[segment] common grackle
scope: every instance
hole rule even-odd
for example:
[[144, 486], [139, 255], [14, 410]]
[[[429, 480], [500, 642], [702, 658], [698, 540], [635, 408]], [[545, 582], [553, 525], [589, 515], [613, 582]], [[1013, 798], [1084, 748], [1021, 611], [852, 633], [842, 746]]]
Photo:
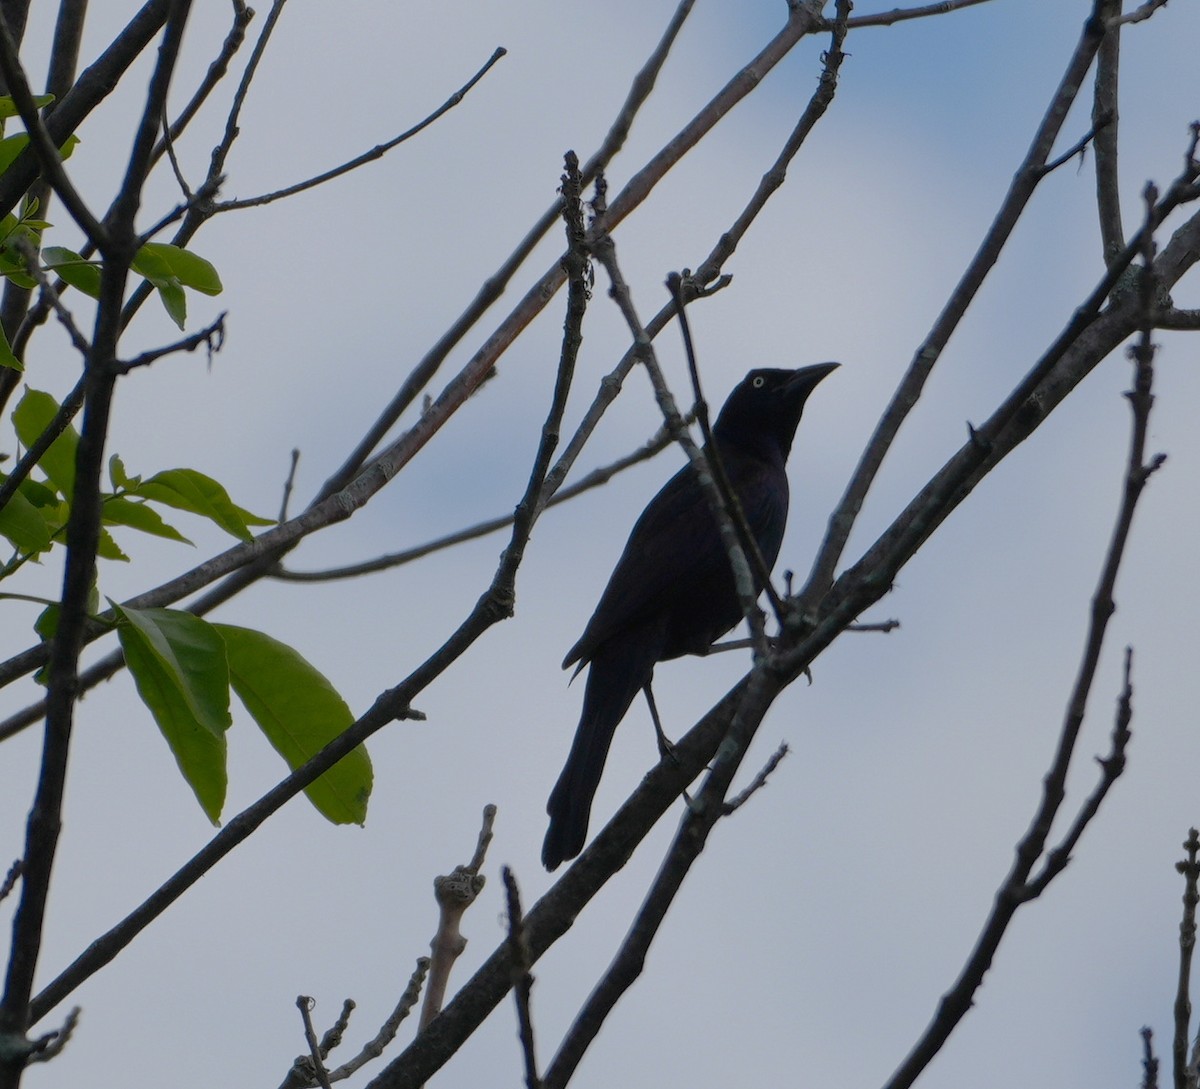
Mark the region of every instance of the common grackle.
[[[549, 871], [583, 850], [592, 802], [615, 730], [640, 689], [652, 700], [650, 685], [655, 663], [691, 653], [700, 655], [743, 617], [729, 561], [707, 497], [689, 463], [652, 499], [638, 520], [584, 634], [566, 655], [562, 667], [590, 665], [580, 721], [567, 761], [546, 805], [550, 820], [542, 851], [542, 862]], [[779, 555], [790, 497], [785, 465], [805, 402], [815, 386], [838, 366], [833, 362], [793, 370], [759, 369], [751, 371], [729, 396], [713, 427], [713, 440], [768, 569]]]

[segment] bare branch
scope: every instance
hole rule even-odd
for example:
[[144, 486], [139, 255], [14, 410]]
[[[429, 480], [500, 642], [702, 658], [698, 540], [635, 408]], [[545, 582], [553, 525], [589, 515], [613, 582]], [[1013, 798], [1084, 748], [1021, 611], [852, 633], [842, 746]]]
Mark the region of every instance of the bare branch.
[[203, 79], [187, 104], [173, 123], [164, 126], [162, 137], [152, 153], [152, 162], [158, 162], [162, 155], [169, 152], [171, 143], [177, 141], [218, 84], [227, 75], [230, 62], [244, 43], [247, 29], [256, 13], [241, 0], [232, 0], [233, 23], [223, 42], [218, 54], [210, 64]]
[[278, 521], [282, 522], [287, 520], [290, 501], [293, 490], [300, 457], [300, 451], [297, 447], [291, 450], [289, 470], [285, 480]]
[[138, 368], [146, 366], [166, 356], [182, 352], [191, 352], [202, 346], [206, 348], [210, 365], [214, 354], [220, 352], [224, 344], [227, 312], [223, 311], [208, 325], [196, 332], [165, 346], [142, 353], [132, 359], [118, 363], [119, 372], [124, 374]]
[[766, 763], [755, 776], [748, 787], [732, 798], [726, 801], [723, 806], [723, 815], [731, 815], [747, 802], [758, 790], [765, 786], [768, 779], [778, 765], [789, 752], [789, 746], [785, 743], [781, 743]]
[[1200, 309], [1182, 309], [1172, 308], [1167, 310], [1156, 312], [1154, 322], [1156, 328], [1193, 331], [1200, 329]]
[[1153, 1031], [1148, 1027], [1144, 1027], [1139, 1031], [1143, 1042], [1143, 1079], [1141, 1083], [1141, 1089], [1158, 1089], [1158, 1061], [1153, 1052]]
[[[1138, 499], [1156, 463], [1145, 464], [1145, 445], [1151, 404], [1152, 350], [1148, 340], [1154, 289], [1152, 233], [1145, 231], [1143, 277], [1143, 344], [1134, 351], [1136, 365], [1133, 387], [1127, 396], [1132, 410], [1132, 426], [1122, 499], [1096, 591], [1093, 596], [1082, 659], [1069, 701], [1051, 767], [1043, 779], [1042, 797], [1029, 828], [1017, 847], [1011, 869], [995, 895], [993, 907], [959, 976], [939, 1004], [932, 1021], [887, 1084], [885, 1089], [906, 1089], [913, 1084], [965, 1016], [1017, 909], [1039, 894], [1068, 861], [1069, 851], [1123, 767], [1132, 688], [1129, 681], [1130, 655], [1126, 655], [1126, 679], [1113, 736], [1113, 753], [1102, 763], [1102, 782], [1086, 802], [1061, 848], [1047, 859], [1044, 876], [1031, 882], [1030, 875], [1045, 852], [1046, 839], [1066, 795], [1065, 784], [1093, 684], [1109, 619], [1115, 610], [1113, 592]], [[1147, 187], [1147, 228], [1155, 222], [1155, 192]]]
[[28, 1059], [29, 1064], [49, 1062], [61, 1054], [70, 1040], [78, 1024], [81, 1012], [80, 1007], [71, 1007], [60, 1029], [52, 1030], [36, 1038], [31, 1044], [31, 1050]]
[[72, 314], [63, 304], [57, 287], [52, 283], [40, 264], [37, 251], [26, 238], [18, 238], [17, 245], [25, 261], [26, 270], [38, 283], [44, 297], [67, 332], [72, 344], [81, 357], [82, 364], [85, 369], [92, 358], [92, 346], [76, 325]]
[[990, 0], [939, 0], [941, 1], [913, 8], [897, 8], [887, 12], [851, 17], [846, 25], [851, 29], [880, 26], [890, 26], [903, 21], [939, 15], [975, 6]]
[[[674, 300], [694, 395], [694, 412], [705, 442], [704, 453], [721, 500], [721, 508], [713, 511], [719, 520], [726, 518], [743, 555], [754, 575], [742, 583], [735, 553], [729, 554], [744, 614], [753, 635], [759, 638], [758, 653], [765, 653], [767, 649], [765, 631], [762, 626], [762, 613], [757, 604], [756, 585], [760, 585], [767, 594], [778, 622], [783, 623], [784, 605], [771, 580], [771, 575], [754, 535], [750, 529], [739, 498], [733, 489], [712, 432], [707, 403], [703, 395], [686, 309], [682, 276], [673, 272], [667, 276], [667, 285]], [[840, 41], [835, 40], [834, 51], [840, 52]]]
[[[649, 949], [688, 872], [700, 854], [716, 822], [726, 813], [725, 799], [729, 786], [745, 755], [748, 744], [773, 699], [781, 689], [782, 678], [758, 664], [751, 672], [746, 684], [738, 687], [739, 697], [728, 728], [717, 749], [713, 766], [699, 793], [688, 806], [678, 832], [614, 960], [598, 982], [568, 1032], [542, 1080], [546, 1089], [562, 1089], [569, 1081], [583, 1056], [619, 999], [640, 976]], [[588, 868], [590, 852], [599, 846], [603, 832], [577, 860], [559, 884], [564, 884], [576, 870]]]
[[504, 866], [501, 871], [505, 887], [509, 931], [508, 940], [509, 955], [512, 968], [512, 982], [518, 1018], [519, 1033], [524, 1063], [527, 1089], [540, 1089], [542, 1083], [537, 1071], [537, 1063], [530, 1001], [534, 979], [529, 969], [529, 953], [525, 938], [519, 891], [514, 875], [508, 866]]
[[1159, 10], [1165, 6], [1168, 0], [1145, 0], [1137, 9], [1116, 19], [1112, 25], [1120, 26], [1144, 21], [1150, 18]]
[[1106, 0], [1101, 15], [1109, 28], [1102, 41], [1097, 56], [1092, 108], [1097, 202], [1103, 257], [1106, 264], [1121, 252], [1125, 243], [1120, 205], [1118, 163], [1119, 109], [1119, 73], [1120, 31], [1112, 20], [1120, 13], [1122, 0]]
[[434, 890], [440, 914], [437, 930], [431, 942], [432, 954], [424, 1002], [419, 1023], [419, 1030], [426, 1028], [441, 1010], [451, 969], [466, 947], [467, 942], [460, 929], [462, 917], [484, 888], [485, 877], [480, 873], [492, 835], [496, 807], [490, 804], [484, 808], [482, 828], [471, 864], [456, 866], [452, 874], [439, 876], [434, 881]]
[[1196, 912], [1200, 899], [1200, 833], [1193, 827], [1183, 845], [1188, 857], [1176, 864], [1176, 869], [1185, 879], [1183, 899], [1183, 915], [1180, 925], [1180, 948], [1178, 982], [1174, 1008], [1174, 1031], [1172, 1051], [1174, 1082], [1176, 1089], [1193, 1089], [1194, 1083], [1189, 1079], [1188, 1046], [1191, 1033], [1190, 969], [1196, 941]]
[[[757, 605], [753, 577], [728, 508], [708, 460], [688, 434], [677, 406], [658, 364], [650, 336], [639, 318], [628, 286], [617, 262], [615, 244], [605, 226], [602, 179], [597, 180], [597, 216], [592, 228], [590, 246], [596, 257], [604, 266], [611, 283], [610, 293], [626, 321], [633, 339], [635, 353], [648, 373], [666, 425], [686, 454], [713, 512], [729, 559], [740, 605], [760, 652], [765, 652], [766, 639], [763, 614]], [[702, 412], [701, 401], [696, 401], [697, 416]]]
[[11, 864], [2, 882], [0, 882], [0, 901], [6, 898], [11, 892], [20, 876], [22, 869], [22, 862], [18, 859]]
[[[404, 565], [430, 554], [487, 535], [511, 525], [515, 514], [509, 513], [476, 524], [402, 551], [387, 554], [368, 561], [315, 571], [299, 571], [279, 566], [271, 572], [271, 577], [287, 581], [325, 581], [356, 577]], [[601, 486], [626, 469], [652, 458], [674, 442], [665, 425], [649, 440], [631, 453], [587, 473], [572, 485], [558, 489], [553, 495], [540, 504], [540, 510], [556, 506], [594, 488]], [[4, 736], [4, 725], [0, 723], [0, 741]], [[685, 423], [691, 422], [691, 417], [686, 417]]]
[[1097, 0], [1047, 112], [995, 218], [979, 248], [915, 356], [869, 442], [840, 503], [830, 519], [829, 529], [801, 597], [804, 610], [810, 609], [827, 592], [859, 510], [904, 420], [919, 400], [925, 381], [1000, 253], [1043, 175], [1042, 169], [1103, 37], [1103, 28], [1097, 17], [1103, 0]]
[[380, 159], [397, 146], [417, 135], [462, 101], [470, 91], [508, 51], [499, 46], [474, 76], [439, 107], [420, 122], [391, 139], [378, 145], [348, 161], [308, 179], [260, 196], [227, 201], [217, 204], [214, 211], [223, 212], [263, 206], [313, 188], [344, 175], [366, 164]]
[[309, 996], [301, 995], [296, 998], [296, 1004], [301, 1014], [305, 1038], [310, 1050], [310, 1062], [313, 1075], [321, 1089], [332, 1089], [327, 1071], [324, 1066], [321, 1046], [317, 1039], [311, 1018], [311, 1011], [316, 1001]]

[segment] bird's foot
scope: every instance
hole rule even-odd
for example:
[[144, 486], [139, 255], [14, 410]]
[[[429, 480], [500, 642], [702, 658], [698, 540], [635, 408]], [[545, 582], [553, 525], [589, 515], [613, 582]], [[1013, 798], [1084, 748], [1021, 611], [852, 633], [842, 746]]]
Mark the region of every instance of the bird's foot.
[[656, 722], [656, 738], [658, 750], [661, 759], [670, 759], [677, 767], [681, 762], [674, 743], [669, 740]]

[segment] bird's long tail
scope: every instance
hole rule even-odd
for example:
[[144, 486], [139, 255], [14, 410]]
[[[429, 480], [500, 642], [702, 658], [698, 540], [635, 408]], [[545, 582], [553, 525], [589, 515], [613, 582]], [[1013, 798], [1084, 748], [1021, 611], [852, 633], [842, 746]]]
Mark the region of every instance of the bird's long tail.
[[638, 693], [651, 679], [659, 642], [656, 632], [645, 632], [643, 638], [625, 637], [601, 648], [590, 663], [581, 717], [567, 761], [547, 803], [550, 820], [542, 851], [542, 863], [550, 871], [580, 853], [586, 840], [590, 811], [615, 730]]

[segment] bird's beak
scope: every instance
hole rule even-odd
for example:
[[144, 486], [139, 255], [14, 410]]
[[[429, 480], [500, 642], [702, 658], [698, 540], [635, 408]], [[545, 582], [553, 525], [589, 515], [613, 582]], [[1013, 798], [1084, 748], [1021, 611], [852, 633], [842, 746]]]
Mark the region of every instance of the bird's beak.
[[788, 392], [806, 397], [821, 381], [841, 365], [836, 362], [825, 362], [796, 369], [787, 383]]

